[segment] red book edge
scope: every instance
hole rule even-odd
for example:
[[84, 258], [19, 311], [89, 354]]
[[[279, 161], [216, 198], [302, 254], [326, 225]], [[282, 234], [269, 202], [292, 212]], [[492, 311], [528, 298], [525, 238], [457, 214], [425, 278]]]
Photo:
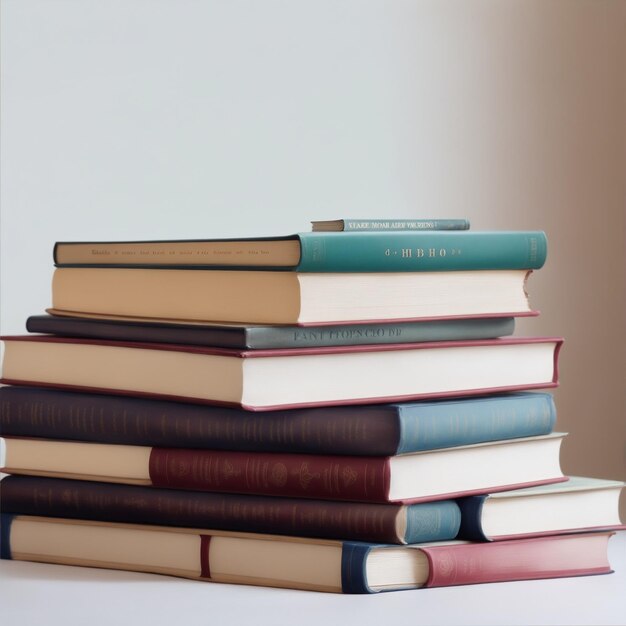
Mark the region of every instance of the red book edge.
[[[521, 573], [513, 579], [501, 573], [489, 581], [480, 579], [473, 582], [467, 578], [457, 583], [450, 581], [445, 567], [441, 567], [437, 558], [437, 552], [450, 549], [450, 546], [430, 547], [425, 547], [420, 548], [427, 558], [429, 565], [429, 575], [424, 587], [436, 587], [469, 584], [476, 584], [486, 582], [506, 582], [516, 580], [531, 580], [564, 577], [572, 577], [599, 574], [608, 574], [613, 572], [607, 560], [607, 565], [601, 567], [554, 570], [549, 575], [545, 572], [533, 572]], [[604, 533], [576, 533], [578, 534], [558, 535], [512, 540], [496, 544], [485, 543], [461, 545], [457, 547], [475, 553], [498, 546], [509, 546], [544, 542], [548, 544], [570, 539], [577, 536], [582, 537]], [[607, 532], [607, 541], [615, 532]]]

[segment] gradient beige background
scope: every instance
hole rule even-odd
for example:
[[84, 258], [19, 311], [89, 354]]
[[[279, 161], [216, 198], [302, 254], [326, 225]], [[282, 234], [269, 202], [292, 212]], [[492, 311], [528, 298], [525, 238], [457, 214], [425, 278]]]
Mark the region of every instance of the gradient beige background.
[[51, 253], [54, 240], [174, 238], [285, 234], [308, 229], [309, 218], [468, 216], [474, 229], [546, 229], [549, 239], [549, 261], [530, 283], [531, 300], [543, 315], [519, 324], [518, 334], [564, 335], [557, 428], [571, 432], [562, 455], [565, 472], [625, 480], [625, 368], [626, 30], [626, 3], [614, 1], [450, 2], [347, 0], [245, 2], [123, 0], [4, 0], [2, 7], [2, 332], [23, 333], [25, 317], [41, 312], [50, 302]]

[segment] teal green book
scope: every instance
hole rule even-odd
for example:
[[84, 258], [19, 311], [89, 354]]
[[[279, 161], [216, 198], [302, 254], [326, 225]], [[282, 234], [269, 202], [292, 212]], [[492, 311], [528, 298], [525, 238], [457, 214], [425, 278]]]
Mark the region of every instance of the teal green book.
[[120, 267], [208, 269], [277, 270], [317, 273], [432, 272], [475, 270], [528, 270], [542, 268], [547, 256], [547, 238], [542, 231], [458, 231], [415, 231], [312, 232], [273, 238], [127, 242], [59, 242], [55, 245], [54, 260], [57, 267]]

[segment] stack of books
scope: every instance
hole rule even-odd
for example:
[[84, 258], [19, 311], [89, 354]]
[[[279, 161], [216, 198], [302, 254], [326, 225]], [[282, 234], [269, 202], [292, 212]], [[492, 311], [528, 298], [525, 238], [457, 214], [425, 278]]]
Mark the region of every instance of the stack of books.
[[28, 336], [5, 337], [0, 416], [5, 478], [1, 483], [2, 558], [146, 571], [214, 581], [354, 593], [495, 581], [608, 573], [607, 543], [612, 531], [621, 527], [617, 509], [621, 482], [563, 477], [558, 461], [563, 434], [553, 432], [556, 416], [551, 394], [532, 390], [556, 386], [560, 338], [512, 338], [515, 316], [534, 315], [525, 292], [526, 277], [546, 261], [546, 239], [542, 232], [472, 232], [465, 221], [390, 222], [359, 222], [319, 223], [314, 232], [288, 237], [235, 240], [58, 243], [54, 252], [53, 306], [46, 314], [27, 319]]

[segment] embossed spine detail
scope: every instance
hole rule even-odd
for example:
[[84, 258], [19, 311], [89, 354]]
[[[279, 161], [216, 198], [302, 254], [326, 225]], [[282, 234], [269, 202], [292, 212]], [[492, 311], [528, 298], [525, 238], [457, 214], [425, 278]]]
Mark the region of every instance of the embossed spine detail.
[[153, 448], [150, 457], [150, 476], [154, 486], [161, 487], [238, 493], [377, 502], [386, 502], [389, 480], [389, 464], [386, 458], [346, 457], [260, 453], [250, 454], [239, 452], [209, 451]]

